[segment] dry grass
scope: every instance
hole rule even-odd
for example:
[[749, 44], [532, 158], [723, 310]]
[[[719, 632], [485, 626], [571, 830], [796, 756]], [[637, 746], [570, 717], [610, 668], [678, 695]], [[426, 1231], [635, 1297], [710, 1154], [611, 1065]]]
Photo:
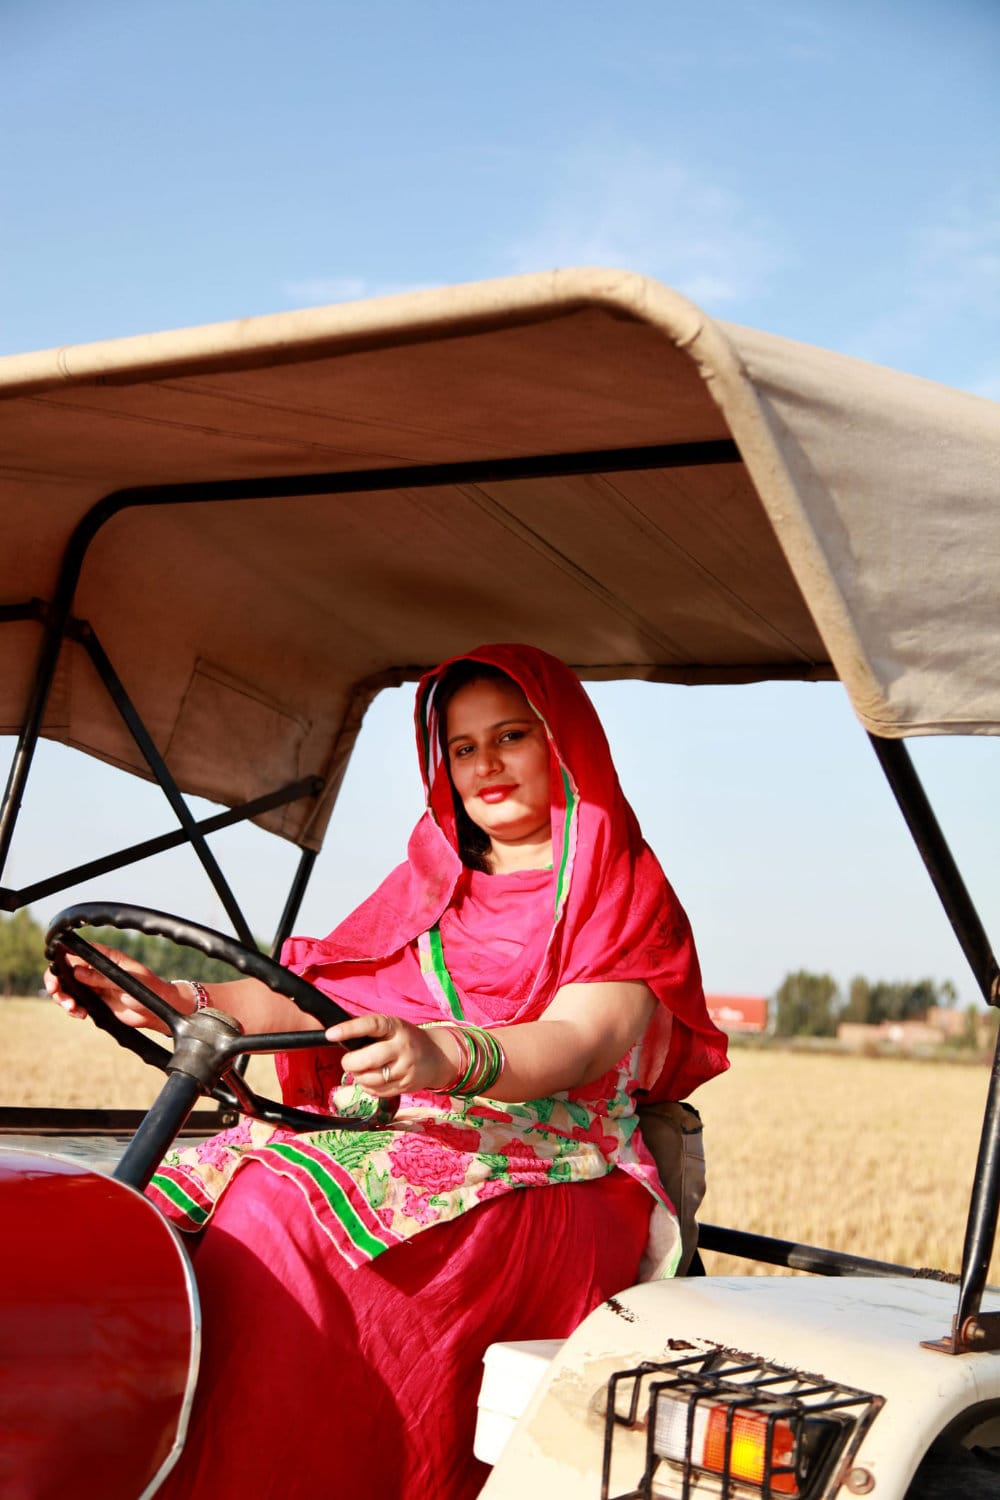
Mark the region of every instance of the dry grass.
[[[68, 1107], [145, 1108], [151, 1103], [163, 1081], [161, 1074], [99, 1032], [90, 1022], [70, 1020], [50, 1001], [30, 999], [0, 1000], [0, 1103], [6, 1105]], [[274, 1093], [277, 1087], [272, 1064], [267, 1059], [253, 1059], [249, 1078], [258, 1091]]]
[[[705, 1221], [905, 1264], [958, 1271], [989, 1070], [957, 1062], [927, 1062], [736, 1048], [731, 1073], [707, 1086], [696, 1100], [705, 1122], [710, 1184], [701, 1216]], [[714, 1254], [705, 1256], [708, 1269], [718, 1275], [746, 1271], [747, 1264]], [[1000, 1257], [994, 1257], [990, 1279], [1000, 1280]]]
[[[706, 1221], [888, 1260], [955, 1271], [959, 1269], [968, 1197], [976, 1156], [989, 1069], [957, 1063], [933, 1063], [737, 1048], [730, 1073], [706, 1087], [696, 1101], [705, 1119], [710, 1189], [701, 1215]], [[156, 1093], [160, 1077], [86, 1023], [72, 1023], [47, 1001], [0, 1001], [0, 1103], [145, 1107]], [[764, 1269], [709, 1253], [707, 1269], [718, 1274]], [[273, 1065], [255, 1058], [253, 1081], [262, 1092], [275, 1092]], [[1000, 1257], [995, 1257], [990, 1280], [1000, 1281]]]

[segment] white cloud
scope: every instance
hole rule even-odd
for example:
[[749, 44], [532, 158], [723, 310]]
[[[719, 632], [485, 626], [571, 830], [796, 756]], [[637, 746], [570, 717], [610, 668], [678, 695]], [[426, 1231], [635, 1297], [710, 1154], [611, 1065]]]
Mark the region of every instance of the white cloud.
[[[515, 274], [573, 266], [603, 266], [643, 272], [672, 286], [712, 312], [732, 313], [733, 306], [756, 295], [791, 258], [773, 229], [754, 216], [738, 195], [712, 186], [694, 170], [627, 142], [619, 145], [605, 143], [564, 154], [549, 164], [543, 205], [523, 233], [506, 245], [494, 244], [487, 256], [456, 279]], [[389, 282], [353, 274], [319, 274], [284, 282], [280, 289], [285, 301], [297, 306], [343, 302], [421, 290], [440, 283]]]
[[310, 304], [317, 304], [355, 300], [370, 295], [364, 278], [344, 276], [320, 276], [282, 283], [281, 291], [288, 300]]
[[280, 289], [283, 297], [298, 306], [310, 306], [366, 299], [428, 289], [435, 283], [382, 282], [355, 276], [340, 275], [336, 276], [317, 276], [283, 282]]
[[546, 208], [534, 228], [508, 248], [507, 269], [515, 272], [584, 265], [620, 267], [657, 277], [715, 312], [749, 297], [788, 259], [774, 237], [737, 196], [712, 186], [686, 167], [641, 148], [629, 145], [578, 151], [561, 159]]

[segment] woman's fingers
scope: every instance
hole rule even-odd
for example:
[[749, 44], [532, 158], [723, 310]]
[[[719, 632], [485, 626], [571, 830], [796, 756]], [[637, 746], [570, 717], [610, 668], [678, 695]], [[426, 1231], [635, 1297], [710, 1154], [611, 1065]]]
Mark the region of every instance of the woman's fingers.
[[345, 1083], [356, 1083], [366, 1091], [380, 1097], [388, 1097], [397, 1095], [406, 1087], [412, 1087], [404, 1077], [399, 1076], [399, 1070], [395, 1070], [387, 1063], [373, 1070], [364, 1070], [354, 1069], [344, 1072], [343, 1077]]
[[326, 1031], [329, 1040], [342, 1043], [353, 1038], [371, 1038], [370, 1045], [353, 1050], [346, 1061], [344, 1079], [356, 1081], [367, 1091], [381, 1097], [430, 1088], [437, 1088], [454, 1075], [455, 1065], [435, 1031], [426, 1031], [398, 1018], [380, 1015], [353, 1018]]
[[403, 1087], [413, 1087], [413, 1036], [421, 1033], [397, 1018], [378, 1013], [352, 1018], [328, 1029], [325, 1034], [331, 1042], [343, 1044], [353, 1040], [370, 1039], [370, 1045], [352, 1050], [344, 1075], [346, 1080], [356, 1081], [368, 1091], [380, 1096], [397, 1095]]
[[325, 1033], [327, 1039], [336, 1043], [341, 1043], [368, 1035], [374, 1039], [390, 1037], [401, 1023], [394, 1018], [379, 1013], [350, 1018], [327, 1029]]
[[[43, 975], [43, 984], [47, 994], [69, 1015], [75, 1018], [86, 1018], [87, 1012], [72, 995], [63, 989], [59, 976], [49, 967]], [[73, 965], [75, 977], [86, 983], [86, 975], [93, 972], [78, 963]]]
[[372, 1092], [398, 1093], [401, 1083], [407, 1080], [409, 1074], [408, 1061], [401, 1049], [380, 1043], [368, 1048], [360, 1049], [351, 1053], [344, 1077], [351, 1077]]
[[63, 993], [59, 987], [56, 976], [47, 971], [43, 981], [48, 994], [65, 1013], [75, 1019], [86, 1019], [87, 1011], [70, 996]]
[[[166, 1029], [151, 1013], [129, 994], [81, 957], [67, 952], [63, 956], [63, 963], [71, 972], [73, 979], [93, 992], [95, 996], [105, 1002], [116, 1016], [127, 1025], [135, 1027], [152, 1027], [158, 1030]], [[51, 968], [46, 971], [43, 980], [46, 991], [66, 1013], [74, 1018], [85, 1018], [88, 1011], [63, 986], [64, 982]], [[155, 992], [166, 987], [145, 965], [103, 944], [94, 944], [98, 949], [127, 973], [134, 975]]]

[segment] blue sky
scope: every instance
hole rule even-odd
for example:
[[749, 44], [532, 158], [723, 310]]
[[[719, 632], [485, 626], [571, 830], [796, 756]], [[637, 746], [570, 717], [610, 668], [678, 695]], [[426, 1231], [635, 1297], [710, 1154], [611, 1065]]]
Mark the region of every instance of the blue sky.
[[[5, 0], [0, 30], [0, 354], [572, 263], [619, 265], [662, 278], [718, 316], [860, 356], [1000, 400], [1000, 14], [994, 0], [624, 1], [613, 7], [590, 0], [338, 4], [337, 0]], [[864, 739], [838, 688], [777, 686], [723, 691], [616, 685], [595, 690], [630, 797], [694, 920], [710, 989], [770, 993], [791, 967], [827, 968], [838, 977], [952, 977], [967, 1000], [973, 987]], [[404, 691], [374, 708], [299, 925], [328, 928], [398, 858], [420, 803]], [[13, 884], [170, 823], [142, 786], [119, 792], [110, 773], [48, 747], [39, 766], [51, 786], [32, 788], [9, 879]], [[991, 822], [1000, 794], [1000, 745], [995, 741], [918, 743], [914, 751], [995, 941], [1000, 924], [1000, 887]], [[171, 859], [86, 892], [150, 902], [219, 923], [217, 906], [187, 862]], [[256, 928], [266, 933], [291, 856], [251, 831], [221, 843], [240, 866], [236, 884]]]

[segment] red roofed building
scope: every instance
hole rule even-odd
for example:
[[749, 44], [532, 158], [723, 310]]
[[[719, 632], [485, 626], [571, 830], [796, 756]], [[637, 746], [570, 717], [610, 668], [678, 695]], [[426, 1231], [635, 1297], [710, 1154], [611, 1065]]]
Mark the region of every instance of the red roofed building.
[[768, 997], [719, 995], [706, 994], [706, 1002], [710, 1017], [720, 1028], [728, 1033], [764, 1033], [768, 1027]]

